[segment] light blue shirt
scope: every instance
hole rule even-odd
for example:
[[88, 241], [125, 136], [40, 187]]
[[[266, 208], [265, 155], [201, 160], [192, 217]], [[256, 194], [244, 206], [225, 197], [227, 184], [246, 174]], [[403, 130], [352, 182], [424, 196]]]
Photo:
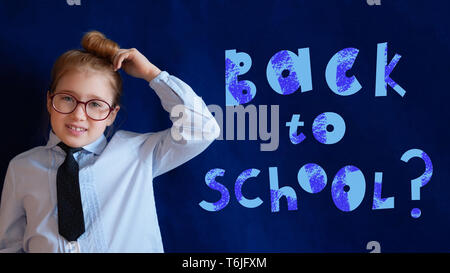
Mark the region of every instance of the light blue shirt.
[[[158, 221], [153, 189], [153, 178], [166, 172], [186, 162], [205, 150], [219, 134], [220, 128], [201, 98], [196, 95], [190, 87], [179, 79], [163, 71], [149, 83], [160, 99], [163, 107], [170, 115], [173, 124], [171, 128], [155, 133], [140, 134], [124, 131], [117, 131], [109, 143], [103, 135], [74, 155], [79, 165], [79, 174], [80, 188], [86, 232], [73, 242], [69, 242], [58, 233], [56, 179], [57, 170], [65, 158], [65, 153], [58, 145], [60, 140], [52, 131], [47, 145], [34, 148], [15, 157], [9, 164], [4, 184], [0, 207], [0, 252], [164, 252]], [[173, 113], [175, 108], [184, 114]]]

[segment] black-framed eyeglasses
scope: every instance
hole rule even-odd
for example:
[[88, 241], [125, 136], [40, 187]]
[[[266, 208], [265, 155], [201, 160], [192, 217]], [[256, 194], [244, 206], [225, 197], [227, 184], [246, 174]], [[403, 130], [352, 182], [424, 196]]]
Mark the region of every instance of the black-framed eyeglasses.
[[52, 106], [54, 110], [62, 114], [69, 114], [73, 112], [77, 107], [80, 103], [84, 105], [84, 109], [87, 116], [93, 120], [97, 121], [101, 121], [106, 119], [114, 109], [106, 102], [102, 100], [98, 99], [92, 99], [85, 102], [79, 100], [72, 95], [68, 93], [61, 92], [54, 94], [50, 97], [52, 101]]

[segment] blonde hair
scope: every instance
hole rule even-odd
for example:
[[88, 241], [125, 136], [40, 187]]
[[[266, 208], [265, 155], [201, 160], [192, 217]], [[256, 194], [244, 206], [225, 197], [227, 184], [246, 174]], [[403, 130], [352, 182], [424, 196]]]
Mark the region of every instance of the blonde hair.
[[113, 107], [120, 104], [120, 99], [122, 92], [122, 80], [118, 71], [114, 71], [113, 67], [112, 60], [115, 55], [120, 48], [117, 43], [105, 37], [103, 33], [94, 30], [86, 33], [85, 34], [82, 39], [81, 44], [84, 50], [78, 49], [70, 50], [62, 54], [54, 63], [51, 73], [51, 80], [49, 89], [50, 94], [54, 93], [59, 80], [66, 73], [70, 71], [77, 70], [90, 69], [95, 71], [104, 72], [110, 79], [111, 86], [114, 91], [114, 96]]

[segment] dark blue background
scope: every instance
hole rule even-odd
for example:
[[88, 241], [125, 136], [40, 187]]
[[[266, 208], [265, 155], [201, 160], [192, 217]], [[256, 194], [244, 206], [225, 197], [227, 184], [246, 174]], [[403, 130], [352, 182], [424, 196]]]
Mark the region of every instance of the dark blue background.
[[[381, 0], [381, 6], [368, 6], [365, 0], [223, 1], [165, 1], [81, 0], [81, 6], [70, 6], [64, 1], [13, 1], [1, 0], [0, 5], [0, 77], [2, 88], [2, 144], [0, 175], [4, 177], [8, 162], [16, 155], [35, 146], [45, 144], [49, 129], [45, 106], [45, 93], [50, 81], [50, 70], [56, 58], [65, 51], [79, 47], [83, 33], [93, 29], [101, 31], [124, 48], [135, 47], [159, 67], [187, 82], [206, 103], [225, 106], [225, 50], [234, 49], [248, 53], [254, 61], [251, 70], [240, 78], [254, 82], [258, 92], [251, 103], [257, 105], [280, 104], [280, 144], [278, 150], [271, 152], [259, 152], [260, 141], [216, 141], [202, 154], [178, 168], [155, 179], [155, 195], [165, 250], [170, 252], [367, 252], [366, 244], [373, 240], [380, 242], [382, 252], [448, 252], [450, 248], [449, 169], [449, 106], [448, 78], [450, 74], [448, 1], [419, 1]], [[144, 81], [124, 75], [123, 105], [117, 124], [119, 128], [143, 133], [167, 128], [171, 124], [157, 97]], [[268, 60], [279, 50], [295, 51], [306, 47], [310, 48], [313, 91], [282, 96], [271, 90], [265, 72]], [[364, 200], [356, 210], [345, 213], [337, 209], [332, 200], [330, 190], [333, 177], [344, 165], [356, 165], [364, 174], [367, 185]], [[335, 53], [347, 46], [361, 50], [349, 75], [355, 75], [364, 88], [348, 98], [339, 96], [330, 91], [325, 80], [325, 66]], [[403, 99], [389, 87], [387, 97], [375, 97], [376, 43], [388, 42], [388, 62], [397, 53], [403, 56], [390, 76], [407, 91]], [[314, 139], [310, 128], [316, 115], [329, 111], [336, 112], [344, 118], [347, 128], [344, 138], [335, 145], [322, 145]], [[280, 212], [271, 213], [268, 167], [277, 167], [280, 186], [291, 186], [297, 193], [298, 211], [288, 211], [285, 198], [281, 199]], [[421, 191], [421, 201], [411, 201], [411, 180], [423, 174], [425, 164], [417, 158], [405, 163], [399, 160], [403, 153], [412, 148], [423, 149], [430, 157], [435, 168], [431, 180]], [[299, 167], [311, 162], [321, 165], [327, 173], [328, 183], [323, 191], [313, 195], [302, 190], [296, 180]], [[197, 204], [203, 200], [215, 203], [221, 195], [206, 186], [204, 176], [212, 168], [225, 168], [225, 175], [216, 179], [230, 190], [231, 198], [229, 205], [219, 212], [207, 212]], [[241, 206], [234, 195], [234, 181], [240, 173], [250, 167], [262, 170], [258, 177], [249, 179], [243, 188], [244, 196], [251, 198], [259, 197], [265, 202], [253, 210]], [[395, 209], [372, 210], [374, 172], [383, 172], [383, 197], [395, 196]], [[308, 137], [299, 145], [290, 144], [286, 124], [293, 114], [300, 114], [305, 126], [300, 130]], [[409, 213], [414, 206], [422, 210], [422, 217], [414, 220]]]

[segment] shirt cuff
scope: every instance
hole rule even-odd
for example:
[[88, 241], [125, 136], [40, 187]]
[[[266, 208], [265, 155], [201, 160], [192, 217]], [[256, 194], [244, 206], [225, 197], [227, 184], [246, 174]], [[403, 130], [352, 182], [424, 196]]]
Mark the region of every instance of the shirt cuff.
[[185, 104], [186, 95], [188, 95], [190, 87], [186, 84], [180, 80], [175, 77], [170, 75], [167, 71], [161, 71], [155, 78], [150, 81], [149, 85], [156, 93], [164, 104], [169, 104], [173, 106], [177, 104]]
[[156, 89], [160, 86], [162, 82], [167, 82], [168, 76], [169, 78], [169, 73], [165, 71], [161, 71], [156, 77], [149, 82], [150, 87], [154, 89]]

